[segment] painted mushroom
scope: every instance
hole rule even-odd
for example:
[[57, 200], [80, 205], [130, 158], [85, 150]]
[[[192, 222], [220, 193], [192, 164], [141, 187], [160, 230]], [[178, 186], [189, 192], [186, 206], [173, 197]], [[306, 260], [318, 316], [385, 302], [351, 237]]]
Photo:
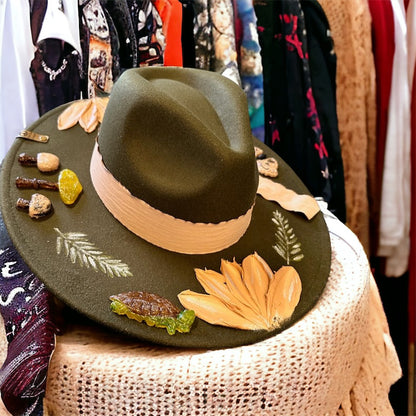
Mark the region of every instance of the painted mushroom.
[[21, 153], [18, 157], [18, 161], [21, 165], [26, 166], [35, 166], [42, 172], [52, 172], [58, 170], [60, 162], [59, 157], [54, 154], [50, 153], [42, 152], [43, 153], [38, 153], [36, 157], [34, 157], [26, 153]]
[[21, 210], [28, 212], [29, 216], [34, 219], [38, 219], [43, 218], [47, 216], [52, 213], [52, 204], [50, 200], [46, 196], [36, 193], [32, 195], [30, 200], [25, 200], [24, 198], [20, 198], [17, 200], [16, 207]]

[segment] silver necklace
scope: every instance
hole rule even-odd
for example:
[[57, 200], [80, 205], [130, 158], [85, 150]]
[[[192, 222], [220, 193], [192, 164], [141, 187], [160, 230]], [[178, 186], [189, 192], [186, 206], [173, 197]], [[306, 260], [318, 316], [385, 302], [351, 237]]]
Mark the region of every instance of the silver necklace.
[[47, 65], [43, 59], [41, 62], [41, 64], [43, 69], [49, 76], [50, 81], [54, 81], [58, 75], [60, 75], [65, 69], [68, 63], [68, 61], [64, 58], [62, 62], [62, 65], [56, 70], [54, 70], [47, 66]]

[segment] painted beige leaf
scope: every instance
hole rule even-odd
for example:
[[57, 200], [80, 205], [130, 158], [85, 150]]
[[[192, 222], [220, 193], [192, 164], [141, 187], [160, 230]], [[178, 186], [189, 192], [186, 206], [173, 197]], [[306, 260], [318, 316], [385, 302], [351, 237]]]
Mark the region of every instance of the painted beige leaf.
[[312, 196], [304, 194], [298, 194], [279, 183], [275, 182], [270, 179], [259, 176], [259, 183], [257, 193], [267, 200], [276, 202], [285, 209], [291, 211], [300, 212], [304, 214], [308, 220], [312, 219], [320, 210], [318, 203]]
[[178, 297], [181, 303], [186, 309], [193, 310], [197, 317], [211, 324], [250, 330], [258, 329], [249, 321], [236, 313], [232, 312], [221, 300], [214, 296], [196, 293], [189, 290], [187, 290], [180, 293]]
[[278, 326], [286, 320], [291, 317], [300, 299], [302, 287], [301, 281], [298, 272], [291, 266], [283, 266], [276, 272], [272, 281], [267, 295], [268, 315], [268, 321], [274, 325]]
[[208, 294], [216, 297], [220, 300], [232, 311], [244, 317], [258, 327], [265, 326], [265, 320], [259, 314], [254, 312], [253, 309], [240, 302], [232, 293], [227, 286], [223, 275], [212, 270], [195, 269], [196, 277], [204, 289]]
[[272, 330], [281, 326], [293, 313], [299, 301], [302, 288], [301, 281], [297, 272], [292, 266], [284, 266], [274, 274], [263, 258], [255, 253], [244, 258], [241, 266], [234, 261], [221, 260], [221, 274], [211, 270], [196, 269], [195, 272], [198, 280], [208, 294], [202, 294], [187, 290], [178, 295], [179, 300], [186, 309], [194, 310], [197, 317], [213, 324], [227, 326], [243, 329], [261, 329]]
[[295, 234], [293, 229], [290, 225], [288, 219], [284, 217], [278, 210], [274, 210], [273, 215], [272, 221], [276, 227], [275, 234], [276, 242], [273, 248], [285, 261], [287, 265], [289, 265], [294, 262], [298, 262], [304, 259], [304, 255], [302, 249], [301, 244]]
[[228, 303], [235, 301], [235, 298], [231, 293], [228, 287], [225, 283], [225, 279], [223, 275], [219, 273], [212, 270], [195, 269], [195, 273], [198, 280], [204, 289], [208, 294], [214, 295], [222, 299]]
[[263, 264], [257, 259], [256, 254], [248, 255], [242, 262], [243, 274], [243, 280], [249, 292], [255, 301], [259, 308], [260, 312], [262, 316], [267, 316], [266, 295], [269, 287], [269, 283], [270, 279], [263, 267]]
[[83, 114], [92, 104], [91, 100], [87, 100], [78, 100], [74, 102], [62, 112], [58, 118], [58, 130], [65, 130], [70, 128], [74, 126], [79, 120]]
[[58, 130], [64, 130], [70, 128], [79, 122], [80, 126], [88, 133], [93, 132], [101, 121], [102, 122], [106, 106], [110, 97], [95, 97], [90, 99], [85, 99], [76, 101], [65, 110], [61, 114], [58, 119]]
[[79, 121], [80, 126], [88, 133], [92, 133], [90, 132], [94, 131], [98, 124], [98, 114], [96, 106], [94, 101], [92, 99], [92, 104], [84, 111], [79, 120]]
[[95, 97], [94, 99], [97, 110], [97, 117], [100, 123], [102, 122], [104, 116], [105, 110], [109, 100], [109, 97]]
[[260, 262], [264, 270], [269, 278], [269, 280], [272, 280], [274, 276], [274, 274], [272, 270], [264, 259], [255, 252], [254, 255], [256, 259]]
[[229, 288], [231, 293], [242, 303], [251, 308], [256, 312], [260, 313], [257, 303], [253, 299], [244, 283], [242, 277], [242, 267], [235, 261], [231, 262], [223, 259], [221, 261], [221, 272], [224, 276], [226, 280], [226, 283]]
[[132, 274], [127, 264], [124, 263], [120, 260], [105, 254], [89, 241], [86, 234], [77, 232], [71, 232], [63, 233], [58, 228], [54, 228], [57, 234], [56, 247], [57, 254], [61, 254], [64, 248], [66, 256], [69, 257], [72, 263], [76, 263], [78, 261], [80, 265], [87, 268], [92, 267], [96, 272], [101, 271], [111, 277], [131, 277]]

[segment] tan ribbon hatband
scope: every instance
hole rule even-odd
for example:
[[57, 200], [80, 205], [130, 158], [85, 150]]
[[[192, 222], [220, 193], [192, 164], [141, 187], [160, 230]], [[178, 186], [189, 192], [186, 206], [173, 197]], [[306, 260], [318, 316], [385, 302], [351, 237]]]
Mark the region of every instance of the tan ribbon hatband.
[[101, 200], [114, 217], [120, 221], [123, 225], [138, 236], [155, 245], [171, 251], [188, 254], [205, 254], [220, 251], [236, 243], [243, 235], [250, 224], [253, 206], [244, 214], [238, 218], [218, 223], [195, 223], [173, 217], [154, 208], [144, 201], [132, 195], [128, 189], [115, 179], [105, 166], [96, 142], [92, 155], [90, 167], [91, 178], [95, 189]]

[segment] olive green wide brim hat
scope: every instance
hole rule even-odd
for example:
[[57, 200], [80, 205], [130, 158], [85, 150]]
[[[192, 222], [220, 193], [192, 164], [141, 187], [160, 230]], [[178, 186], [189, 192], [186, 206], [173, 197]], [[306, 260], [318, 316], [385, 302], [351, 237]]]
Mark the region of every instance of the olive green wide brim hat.
[[[265, 156], [278, 160], [278, 177], [271, 179], [300, 194], [309, 194], [305, 186], [285, 162], [269, 148], [251, 136], [245, 97], [240, 87], [220, 75], [206, 71], [178, 68], [141, 68], [126, 71], [114, 85], [101, 127], [88, 134], [79, 124], [64, 130], [58, 130], [57, 119], [70, 104], [51, 110], [29, 127], [29, 131], [50, 137], [46, 143], [17, 138], [3, 162], [1, 174], [1, 211], [8, 234], [27, 265], [56, 297], [83, 315], [118, 332], [160, 345], [199, 348], [226, 348], [253, 343], [275, 335], [298, 321], [316, 304], [326, 284], [330, 268], [330, 242], [327, 228], [321, 211], [309, 221], [302, 213], [291, 212], [257, 194], [258, 174], [254, 146], [263, 150]], [[276, 250], [277, 239], [276, 214], [300, 243], [303, 259], [292, 264], [298, 272], [302, 283], [301, 298], [291, 318], [276, 330], [243, 330], [214, 325], [197, 318], [190, 332], [169, 335], [165, 329], [152, 327], [116, 314], [110, 310], [110, 296], [131, 291], [150, 292], [166, 298], [181, 309], [177, 294], [185, 290], [205, 293], [195, 276], [195, 268], [220, 271], [221, 259], [240, 262], [250, 254], [258, 253], [274, 272], [288, 263]], [[34, 156], [41, 152], [53, 153], [60, 158], [60, 169], [71, 169], [78, 177], [84, 189], [74, 204], [64, 205], [57, 191], [18, 189], [15, 184], [16, 177], [36, 178], [57, 182], [59, 173], [42, 173], [35, 167], [21, 166], [17, 156], [23, 152]], [[52, 200], [53, 214], [36, 221], [15, 207], [19, 198], [29, 199], [36, 191]], [[136, 203], [142, 203], [152, 211], [142, 219], [134, 212], [126, 216], [123, 200], [126, 194]], [[96, 164], [111, 180], [95, 177]], [[106, 189], [108, 182], [113, 182], [123, 196], [120, 200], [113, 188]], [[179, 232], [169, 230], [172, 219], [175, 224], [179, 221]], [[207, 224], [213, 224], [219, 238], [212, 236]], [[166, 217], [168, 226], [161, 224]], [[187, 232], [183, 224], [191, 226]], [[218, 224], [226, 224], [219, 231]]]

